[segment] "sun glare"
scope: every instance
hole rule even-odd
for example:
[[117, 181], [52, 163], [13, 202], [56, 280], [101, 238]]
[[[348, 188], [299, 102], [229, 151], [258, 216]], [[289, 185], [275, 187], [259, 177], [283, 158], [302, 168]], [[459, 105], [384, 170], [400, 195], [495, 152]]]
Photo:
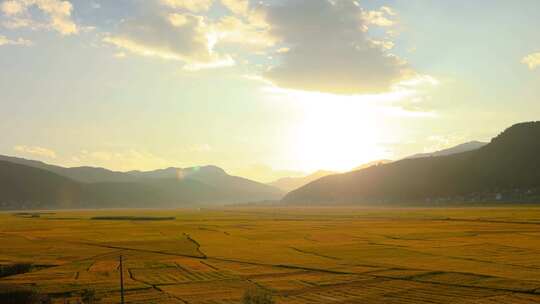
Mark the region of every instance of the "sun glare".
[[366, 162], [388, 157], [388, 153], [379, 143], [384, 131], [378, 123], [380, 112], [372, 104], [326, 94], [315, 94], [309, 93], [301, 102], [304, 108], [304, 117], [294, 132], [292, 148], [300, 170], [311, 171], [322, 169], [340, 171], [348, 171]]

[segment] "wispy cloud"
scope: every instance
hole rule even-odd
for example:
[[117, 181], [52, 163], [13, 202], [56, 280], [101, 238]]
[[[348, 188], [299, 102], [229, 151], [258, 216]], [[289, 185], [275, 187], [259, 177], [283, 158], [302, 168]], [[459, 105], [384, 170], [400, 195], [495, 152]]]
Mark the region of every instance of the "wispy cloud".
[[221, 3], [226, 7], [233, 13], [237, 15], [246, 16], [249, 12], [249, 0], [221, 0]]
[[67, 162], [70, 166], [98, 166], [122, 171], [135, 170], [150, 170], [177, 165], [182, 165], [175, 161], [164, 158], [147, 151], [135, 149], [129, 149], [118, 151], [104, 150], [82, 150], [77, 154], [72, 156]]
[[523, 58], [521, 62], [529, 67], [529, 69], [533, 70], [539, 67], [540, 67], [540, 52], [536, 52], [538, 53], [533, 53], [528, 55]]
[[57, 155], [55, 151], [47, 148], [36, 146], [17, 145], [13, 148], [16, 152], [28, 155], [53, 159], [57, 158]]
[[196, 12], [198, 13], [208, 11], [211, 6], [212, 6], [213, 2], [213, 0], [160, 0], [160, 1], [163, 5], [168, 6], [175, 9], [184, 9], [188, 10], [192, 12]]
[[259, 9], [250, 9], [248, 1], [238, 0], [221, 1], [223, 5], [230, 11], [225, 14], [217, 16], [207, 16], [206, 12], [216, 2], [207, 0], [202, 1], [180, 0], [160, 0], [158, 7], [153, 7], [148, 14], [124, 20], [119, 23], [117, 27], [102, 40], [106, 43], [137, 55], [184, 62], [184, 70], [193, 71], [205, 69], [228, 67], [236, 65], [235, 54], [244, 51], [255, 52], [263, 52], [274, 45], [275, 41], [270, 35]]
[[30, 46], [33, 44], [32, 41], [21, 38], [13, 39], [15, 40], [7, 38], [6, 36], [0, 35], [0, 46], [7, 45], [13, 45], [26, 46]]
[[277, 43], [277, 39], [270, 34], [268, 25], [257, 20], [247, 20], [244, 18], [236, 16], [225, 16], [212, 25], [212, 35], [214, 35], [216, 39], [216, 47], [228, 46], [230, 45], [251, 51], [264, 52], [275, 45]]
[[396, 24], [395, 18], [397, 15], [397, 13], [389, 7], [384, 6], [377, 10], [368, 10], [362, 11], [361, 15], [364, 20], [369, 24], [378, 26], [387, 27], [392, 26]]
[[127, 20], [121, 23], [118, 30], [104, 38], [104, 42], [111, 44], [119, 48], [138, 55], [161, 58], [160, 59], [181, 61], [186, 64], [186, 69], [193, 70], [235, 65], [230, 56], [221, 56], [213, 51], [213, 45], [209, 37], [210, 28], [207, 23], [206, 17], [185, 13], [171, 13], [159, 15], [146, 16]]
[[277, 99], [284, 99], [309, 103], [332, 103], [337, 105], [345, 103], [364, 103], [378, 106], [381, 109], [385, 109], [384, 113], [394, 116], [415, 117], [436, 117], [437, 115], [429, 109], [424, 106], [424, 102], [430, 98], [430, 94], [433, 89], [440, 85], [440, 81], [434, 77], [429, 75], [417, 75], [409, 79], [399, 82], [394, 85], [386, 92], [374, 94], [357, 94], [347, 95], [288, 89], [283, 89], [268, 82], [263, 78], [254, 76], [246, 75], [247, 79], [261, 82], [263, 85], [262, 92]]
[[[2, 2], [0, 6], [0, 10], [7, 19], [3, 24], [5, 27], [10, 28], [53, 29], [63, 35], [70, 35], [79, 33], [79, 27], [73, 20], [71, 16], [73, 9], [72, 5], [69, 1], [53, 0], [10, 0]], [[45, 21], [40, 20], [31, 9], [35, 8], [41, 13], [45, 15]]]

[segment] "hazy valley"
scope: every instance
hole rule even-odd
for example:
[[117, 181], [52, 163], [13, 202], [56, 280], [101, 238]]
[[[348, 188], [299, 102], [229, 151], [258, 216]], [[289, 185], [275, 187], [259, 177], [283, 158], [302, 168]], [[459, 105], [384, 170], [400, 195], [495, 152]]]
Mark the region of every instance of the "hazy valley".
[[435, 206], [460, 203], [494, 203], [498, 202], [535, 203], [540, 197], [540, 144], [540, 123], [532, 122], [512, 126], [493, 139], [489, 144], [474, 142], [430, 154], [419, 154], [397, 161], [376, 161], [359, 167], [348, 173], [322, 171], [300, 178], [286, 178], [267, 184], [227, 174], [223, 169], [213, 166], [185, 168], [170, 168], [144, 172], [140, 171], [118, 172], [102, 168], [84, 167], [66, 168], [24, 159], [4, 156], [0, 157], [0, 180], [3, 190], [0, 194], [0, 208], [5, 210], [28, 209], [134, 208], [172, 208], [206, 206], [223, 206], [228, 204], [263, 203], [300, 205], [307, 206], [311, 205], [402, 206], [412, 205]]
[[0, 304], [540, 304], [540, 0], [500, 1], [431, 0], [0, 0]]

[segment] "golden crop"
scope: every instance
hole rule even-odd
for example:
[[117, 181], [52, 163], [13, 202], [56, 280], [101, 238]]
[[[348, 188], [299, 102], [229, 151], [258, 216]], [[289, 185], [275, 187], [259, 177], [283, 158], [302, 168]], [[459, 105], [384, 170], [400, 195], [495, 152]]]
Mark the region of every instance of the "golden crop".
[[[19, 286], [31, 285], [54, 298], [55, 303], [64, 303], [64, 299], [77, 299], [85, 288], [95, 290], [101, 303], [119, 303], [119, 255], [124, 256], [126, 303], [239, 303], [246, 289], [257, 287], [271, 291], [279, 303], [540, 303], [540, 208], [389, 209], [318, 208], [308, 209], [283, 208], [279, 209], [252, 208], [248, 209], [143, 211], [66, 211], [31, 217], [5, 213], [0, 214], [0, 264], [31, 263], [37, 266], [32, 272], [0, 278], [0, 285]], [[176, 217], [170, 220], [92, 220], [95, 216]]]

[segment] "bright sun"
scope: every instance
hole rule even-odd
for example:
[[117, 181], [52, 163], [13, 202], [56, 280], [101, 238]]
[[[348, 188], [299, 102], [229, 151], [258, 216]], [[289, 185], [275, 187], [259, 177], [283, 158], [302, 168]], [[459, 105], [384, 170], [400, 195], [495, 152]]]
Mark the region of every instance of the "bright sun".
[[[298, 167], [306, 171], [313, 171], [321, 169], [341, 171], [347, 171], [367, 162], [387, 157], [389, 155], [380, 144], [381, 129], [378, 124], [377, 118], [379, 113], [374, 107], [367, 103], [351, 100], [337, 96], [331, 96], [324, 94], [310, 94], [304, 99], [304, 119], [298, 126], [292, 138], [292, 145]], [[329, 102], [327, 98], [334, 99]]]

